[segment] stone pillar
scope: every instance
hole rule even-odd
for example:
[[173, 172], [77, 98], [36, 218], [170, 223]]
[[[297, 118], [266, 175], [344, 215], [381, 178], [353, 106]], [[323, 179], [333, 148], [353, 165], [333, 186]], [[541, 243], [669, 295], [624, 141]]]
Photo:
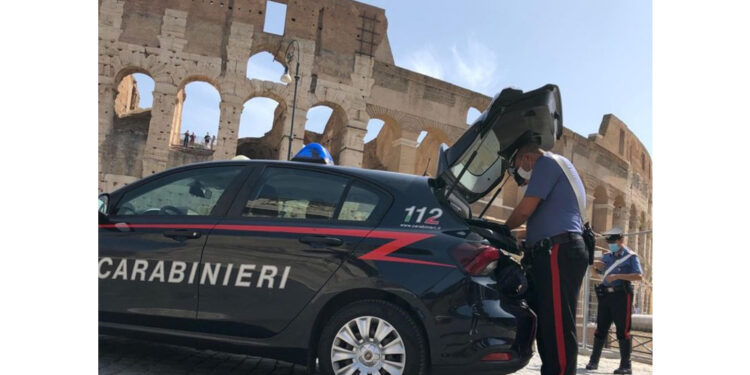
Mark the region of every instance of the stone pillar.
[[[100, 77], [99, 91], [98, 130], [99, 135], [98, 144], [98, 162], [99, 188], [100, 192], [104, 192], [107, 184], [105, 167], [103, 157], [103, 149], [104, 143], [107, 137], [113, 130], [114, 114], [114, 103], [117, 92], [116, 87], [110, 83], [101, 83], [104, 77]], [[112, 81], [112, 77], [108, 77], [108, 81]]]
[[[303, 108], [298, 107], [295, 109], [294, 120], [294, 135], [292, 145], [291, 157], [294, 157], [295, 154], [300, 151], [304, 144], [304, 136], [307, 110]], [[291, 107], [287, 111], [287, 115], [284, 121], [278, 149], [279, 151], [278, 160], [287, 160], [291, 125]]]
[[613, 211], [614, 207], [611, 203], [607, 202], [608, 203], [599, 203], [593, 205], [594, 218], [592, 221], [592, 226], [594, 230], [599, 233], [610, 229], [612, 226]]
[[591, 225], [593, 225], [593, 221], [594, 203], [595, 198], [593, 195], [587, 194], [586, 195], [586, 214]]
[[243, 108], [242, 100], [238, 97], [225, 94], [220, 104], [220, 116], [218, 132], [213, 156], [213, 160], [223, 160], [230, 159], [236, 155], [238, 136], [239, 124]]
[[419, 136], [419, 132], [410, 131], [402, 128], [401, 137], [394, 140], [391, 144], [391, 151], [388, 155], [385, 163], [389, 171], [393, 171], [412, 174], [415, 168], [417, 145], [418, 145], [417, 139]]
[[113, 130], [114, 115], [114, 104], [117, 93], [117, 87], [111, 82], [113, 81], [112, 77], [102, 77], [100, 76], [98, 104], [99, 104], [98, 118], [99, 128], [99, 148], [101, 148], [107, 136]]
[[172, 145], [182, 145], [183, 135], [181, 131], [181, 122], [182, 112], [184, 104], [185, 98], [185, 92], [184, 88], [177, 92], [177, 101], [174, 112], [172, 121], [170, 143]]
[[[630, 248], [640, 254], [639, 235], [632, 235], [627, 237], [626, 244]], [[640, 221], [636, 214], [636, 217], [631, 217], [629, 233], [637, 232], [640, 225]]]
[[156, 81], [153, 93], [153, 103], [151, 113], [151, 117], [142, 164], [142, 178], [166, 169], [169, 155], [169, 147], [172, 121], [177, 100], [177, 86], [170, 83]]
[[357, 167], [362, 167], [364, 152], [364, 137], [367, 131], [367, 122], [359, 120], [350, 120], [346, 127], [343, 130], [342, 135], [342, 146], [339, 152], [339, 165]]

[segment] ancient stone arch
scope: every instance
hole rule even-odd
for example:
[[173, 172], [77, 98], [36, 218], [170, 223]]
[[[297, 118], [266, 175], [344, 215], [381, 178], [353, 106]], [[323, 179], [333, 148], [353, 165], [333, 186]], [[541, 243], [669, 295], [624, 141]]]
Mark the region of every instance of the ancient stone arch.
[[186, 98], [186, 94], [185, 90], [187, 85], [196, 82], [204, 82], [209, 84], [216, 90], [221, 102], [221, 90], [218, 82], [211, 78], [203, 75], [192, 75], [183, 79], [179, 86], [175, 99], [174, 113], [173, 114], [170, 130], [170, 145], [181, 145], [182, 129], [182, 116], [184, 104]]
[[451, 144], [452, 142], [451, 138], [441, 130], [436, 128], [429, 127], [424, 130], [428, 133], [419, 144], [417, 148], [415, 166], [413, 173], [421, 175], [426, 172], [429, 175], [434, 177], [437, 165], [437, 157], [439, 148], [442, 143]]
[[325, 106], [331, 108], [332, 112], [325, 126], [323, 133], [319, 139], [319, 143], [328, 149], [336, 164], [339, 162], [340, 153], [346, 142], [344, 133], [349, 119], [346, 111], [341, 104], [329, 101], [321, 101], [309, 107]]
[[[251, 80], [256, 79], [261, 79], [253, 77], [254, 73], [248, 69], [250, 65], [250, 61], [260, 54], [265, 53], [263, 52], [270, 54], [274, 59], [275, 63], [288, 70], [289, 68], [283, 56], [276, 54], [272, 50], [268, 49], [260, 49], [258, 50], [254, 50], [250, 56], [248, 57], [246, 61], [244, 74], [246, 78]], [[284, 85], [288, 85], [280, 82], [281, 72], [280, 75], [271, 81]], [[293, 78], [294, 74], [294, 71], [289, 71], [290, 74]]]

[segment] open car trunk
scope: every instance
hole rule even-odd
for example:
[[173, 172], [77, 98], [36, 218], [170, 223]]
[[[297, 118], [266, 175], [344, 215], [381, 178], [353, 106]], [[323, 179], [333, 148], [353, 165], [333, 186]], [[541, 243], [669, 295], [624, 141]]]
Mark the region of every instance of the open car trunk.
[[490, 192], [503, 178], [511, 155], [518, 147], [531, 140], [536, 140], [545, 151], [551, 149], [562, 134], [562, 110], [560, 93], [557, 86], [549, 84], [525, 93], [517, 89], [507, 88], [494, 97], [487, 110], [483, 112], [465, 133], [449, 148], [443, 145], [438, 156], [438, 179], [445, 188], [444, 193], [449, 200], [454, 201], [457, 197], [460, 201], [472, 204]]

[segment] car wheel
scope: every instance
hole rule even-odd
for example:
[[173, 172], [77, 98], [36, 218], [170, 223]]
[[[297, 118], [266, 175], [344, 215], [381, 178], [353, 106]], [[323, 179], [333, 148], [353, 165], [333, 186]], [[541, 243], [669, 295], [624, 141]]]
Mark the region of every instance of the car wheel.
[[377, 300], [365, 300], [348, 304], [331, 317], [322, 330], [317, 353], [322, 374], [329, 375], [422, 375], [426, 373], [427, 363], [426, 345], [425, 340], [415, 321], [403, 309], [389, 302]]

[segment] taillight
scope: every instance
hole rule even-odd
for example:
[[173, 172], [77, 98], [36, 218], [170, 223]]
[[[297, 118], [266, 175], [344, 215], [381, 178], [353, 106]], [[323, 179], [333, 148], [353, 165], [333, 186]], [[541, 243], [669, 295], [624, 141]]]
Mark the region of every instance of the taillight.
[[486, 355], [480, 360], [483, 361], [508, 361], [512, 359], [512, 355], [510, 353], [502, 352], [497, 352], [495, 353], [491, 353], [487, 355]]
[[453, 249], [452, 254], [461, 265], [467, 273], [473, 276], [488, 275], [497, 267], [497, 261], [499, 258], [499, 250], [489, 245], [477, 245], [465, 243]]

